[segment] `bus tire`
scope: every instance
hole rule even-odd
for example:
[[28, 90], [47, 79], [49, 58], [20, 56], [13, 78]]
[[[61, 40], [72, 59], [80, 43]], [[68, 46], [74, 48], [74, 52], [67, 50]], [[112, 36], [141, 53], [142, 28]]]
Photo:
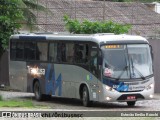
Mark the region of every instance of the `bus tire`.
[[34, 89], [35, 99], [39, 101], [41, 101], [43, 99], [43, 95], [42, 95], [40, 83], [37, 81], [34, 83]]
[[128, 100], [127, 105], [131, 107], [134, 106], [135, 106], [136, 101], [129, 101]]
[[91, 105], [89, 98], [89, 92], [87, 87], [85, 85], [83, 88], [82, 98], [83, 106], [88, 107]]

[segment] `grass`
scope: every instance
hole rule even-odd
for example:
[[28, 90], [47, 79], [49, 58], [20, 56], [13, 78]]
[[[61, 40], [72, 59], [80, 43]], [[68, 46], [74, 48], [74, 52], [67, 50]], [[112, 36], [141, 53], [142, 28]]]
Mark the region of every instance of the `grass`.
[[0, 107], [31, 107], [29, 108], [33, 107], [33, 105], [32, 101], [27, 100], [23, 101], [19, 100], [4, 100], [6, 101], [1, 100], [0, 103]]
[[23, 107], [21, 108], [25, 107], [30, 108], [35, 108], [33, 107], [38, 108], [48, 108], [50, 107], [46, 107], [45, 105], [34, 105], [32, 101], [33, 100], [22, 100], [18, 99], [20, 100], [15, 99], [17, 100], [13, 99], [9, 100], [4, 100], [2, 96], [0, 94], [0, 107]]

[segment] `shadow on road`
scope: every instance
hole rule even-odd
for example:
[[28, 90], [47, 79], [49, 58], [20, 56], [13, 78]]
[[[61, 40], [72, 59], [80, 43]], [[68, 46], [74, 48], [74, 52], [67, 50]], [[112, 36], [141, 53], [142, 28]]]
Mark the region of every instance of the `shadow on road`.
[[[53, 104], [57, 106], [61, 106], [62, 109], [64, 105], [65, 109], [70, 107], [72, 108], [74, 107], [83, 108], [83, 109], [87, 107], [83, 107], [81, 100], [70, 98], [54, 97], [50, 98], [52, 99], [41, 101], [36, 101], [34, 97], [32, 95], [31, 97], [27, 96], [28, 97], [19, 97], [22, 99], [27, 99], [35, 101], [33, 102], [40, 105], [46, 105], [50, 107], [52, 107]], [[119, 102], [107, 103], [93, 102], [92, 106], [87, 109], [91, 109], [115, 109], [119, 108], [119, 110], [126, 110], [127, 108], [136, 110], [136, 108], [143, 108], [143, 109], [147, 107], [145, 106], [136, 106], [136, 105], [133, 107], [126, 106], [128, 105], [125, 102], [121, 103]]]

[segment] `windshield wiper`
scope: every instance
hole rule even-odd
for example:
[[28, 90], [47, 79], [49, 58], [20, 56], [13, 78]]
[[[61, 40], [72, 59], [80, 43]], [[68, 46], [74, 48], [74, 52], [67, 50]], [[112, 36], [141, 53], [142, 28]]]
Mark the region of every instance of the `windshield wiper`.
[[128, 65], [124, 67], [122, 71], [119, 75], [118, 78], [115, 79], [118, 81], [124, 73], [128, 68]]
[[135, 69], [142, 79], [145, 80], [146, 79], [142, 73], [134, 66], [133, 65], [133, 69]]
[[134, 71], [135, 69], [139, 75], [140, 75], [141, 79], [145, 80], [146, 79], [142, 73], [133, 65], [133, 59], [131, 57], [131, 65], [133, 74], [135, 74]]

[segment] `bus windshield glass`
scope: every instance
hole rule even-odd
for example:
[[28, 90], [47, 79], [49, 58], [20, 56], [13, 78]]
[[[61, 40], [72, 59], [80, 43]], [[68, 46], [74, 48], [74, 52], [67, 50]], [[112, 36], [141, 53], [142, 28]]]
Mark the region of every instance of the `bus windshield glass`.
[[140, 78], [144, 79], [148, 76], [152, 75], [153, 74], [152, 65], [152, 61], [151, 57], [150, 48], [148, 44], [131, 44], [127, 45], [108, 45], [102, 46], [103, 56], [104, 56], [103, 63], [103, 76], [106, 77], [114, 78], [118, 80], [121, 79], [129, 79]]

